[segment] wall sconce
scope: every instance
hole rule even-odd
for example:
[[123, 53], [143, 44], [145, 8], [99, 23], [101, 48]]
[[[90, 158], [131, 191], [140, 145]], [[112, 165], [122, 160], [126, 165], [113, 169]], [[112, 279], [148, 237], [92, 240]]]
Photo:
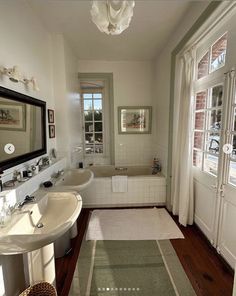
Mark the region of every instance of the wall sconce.
[[11, 68], [8, 68], [0, 67], [0, 74], [8, 76], [10, 81], [17, 83], [20, 82], [27, 86], [27, 88], [29, 84], [33, 84], [32, 85], [33, 90], [38, 91], [39, 91], [39, 87], [38, 87], [36, 79], [33, 76], [31, 79], [25, 78], [23, 78], [18, 66], [17, 67], [16, 65]]

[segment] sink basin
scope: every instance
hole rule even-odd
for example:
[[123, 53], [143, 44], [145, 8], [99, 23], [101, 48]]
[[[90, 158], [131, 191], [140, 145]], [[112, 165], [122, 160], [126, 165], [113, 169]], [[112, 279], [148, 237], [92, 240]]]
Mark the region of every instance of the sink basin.
[[55, 186], [52, 190], [67, 191], [76, 191], [78, 192], [86, 188], [92, 181], [94, 176], [92, 171], [88, 169], [71, 169], [66, 171], [65, 171], [64, 175], [59, 179], [55, 182]]
[[74, 192], [41, 192], [36, 198], [36, 202], [34, 203], [23, 206], [22, 210], [18, 210], [13, 214], [10, 222], [5, 227], [0, 229], [0, 254], [4, 254], [4, 255], [24, 253], [38, 249], [53, 242], [73, 226], [82, 208], [82, 201], [80, 195]]

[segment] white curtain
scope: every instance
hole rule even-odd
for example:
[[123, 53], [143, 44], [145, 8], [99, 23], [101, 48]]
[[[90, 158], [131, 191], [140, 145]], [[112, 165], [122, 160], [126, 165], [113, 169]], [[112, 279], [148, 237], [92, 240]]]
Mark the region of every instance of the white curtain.
[[177, 124], [176, 134], [174, 138], [173, 147], [173, 163], [172, 170], [171, 205], [173, 214], [178, 215], [180, 223], [185, 226], [193, 223], [193, 187], [192, 164], [192, 140], [193, 122], [192, 118], [193, 114], [193, 105], [192, 86], [194, 70], [194, 66], [193, 49], [185, 52], [181, 59], [180, 76], [181, 74], [180, 85], [181, 85], [179, 94], [176, 95], [179, 97], [179, 107], [177, 110], [176, 122], [173, 124]]

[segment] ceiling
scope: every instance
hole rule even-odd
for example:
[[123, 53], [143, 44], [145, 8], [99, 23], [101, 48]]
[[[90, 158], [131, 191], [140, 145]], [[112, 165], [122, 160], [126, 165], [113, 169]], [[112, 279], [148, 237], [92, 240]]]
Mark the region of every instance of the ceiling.
[[28, 0], [28, 2], [50, 32], [63, 33], [66, 39], [70, 44], [79, 59], [92, 60], [150, 60], [156, 57], [159, 51], [162, 49], [191, 4], [191, 1], [183, 0], [156, 1], [144, 0], [136, 0], [133, 17], [130, 26], [121, 35], [113, 36], [100, 32], [92, 21], [90, 15], [91, 1], [85, 0]]

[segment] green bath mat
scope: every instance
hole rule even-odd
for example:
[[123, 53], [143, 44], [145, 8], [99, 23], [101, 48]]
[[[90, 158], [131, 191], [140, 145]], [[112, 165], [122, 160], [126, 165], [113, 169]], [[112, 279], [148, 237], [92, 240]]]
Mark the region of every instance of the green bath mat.
[[169, 240], [153, 241], [83, 241], [69, 295], [72, 296], [116, 296], [121, 295], [134, 296], [155, 296], [153, 295], [168, 296], [176, 295], [185, 296], [191, 296], [196, 295]]

